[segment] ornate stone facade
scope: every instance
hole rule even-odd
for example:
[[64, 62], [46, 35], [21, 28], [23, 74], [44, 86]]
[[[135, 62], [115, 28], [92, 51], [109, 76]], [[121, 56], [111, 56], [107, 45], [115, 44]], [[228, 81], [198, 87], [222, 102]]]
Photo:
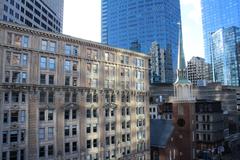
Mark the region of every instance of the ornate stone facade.
[[149, 111], [147, 108], [149, 101], [149, 87], [148, 66], [149, 56], [128, 50], [114, 48], [94, 42], [84, 40], [60, 34], [53, 33], [21, 26], [5, 22], [0, 22], [0, 119], [1, 123], [0, 128], [0, 159], [34, 160], [41, 159], [92, 160], [122, 159], [137, 160], [146, 160], [150, 159], [149, 120]]

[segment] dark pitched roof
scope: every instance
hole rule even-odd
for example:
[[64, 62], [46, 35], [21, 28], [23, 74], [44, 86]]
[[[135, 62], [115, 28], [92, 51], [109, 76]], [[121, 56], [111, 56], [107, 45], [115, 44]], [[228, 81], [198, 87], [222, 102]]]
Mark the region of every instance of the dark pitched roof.
[[169, 120], [153, 119], [151, 121], [150, 137], [151, 135], [150, 139], [151, 147], [165, 148], [167, 144], [170, 137], [171, 136], [174, 129], [174, 127], [172, 123], [173, 122]]

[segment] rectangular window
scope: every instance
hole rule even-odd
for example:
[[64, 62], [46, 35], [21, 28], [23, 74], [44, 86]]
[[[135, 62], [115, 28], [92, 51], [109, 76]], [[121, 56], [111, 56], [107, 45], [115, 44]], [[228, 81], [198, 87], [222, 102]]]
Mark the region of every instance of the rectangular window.
[[2, 152], [2, 160], [7, 160], [7, 152]]
[[65, 126], [64, 130], [64, 134], [65, 136], [69, 136], [70, 134], [70, 127], [69, 126]]
[[39, 120], [41, 121], [45, 121], [45, 111], [44, 110], [40, 110], [39, 113]]
[[72, 127], [72, 136], [78, 135], [77, 134], [77, 127], [78, 126], [74, 125]]
[[73, 152], [77, 151], [77, 142], [72, 142], [72, 150]]
[[65, 54], [67, 55], [71, 55], [71, 45], [66, 44], [65, 47]]
[[98, 117], [97, 109], [95, 109], [97, 108], [93, 109], [93, 117], [96, 118]]
[[21, 60], [21, 64], [25, 66], [27, 65], [28, 61], [28, 55], [26, 54], [22, 54]]
[[99, 140], [95, 139], [93, 141], [93, 147], [98, 147], [98, 141]]
[[[7, 33], [7, 44], [12, 44], [12, 36], [13, 38], [12, 34], [13, 33]], [[6, 7], [7, 7], [7, 6], [6, 5]]]
[[77, 86], [77, 77], [73, 77], [73, 81], [72, 84], [73, 86]]
[[10, 82], [10, 73], [11, 72], [7, 71], [5, 73], [5, 82], [8, 83]]
[[19, 35], [16, 34], [14, 38], [14, 41], [15, 45], [20, 47], [22, 42], [22, 37], [23, 36]]
[[73, 93], [72, 98], [72, 102], [77, 102], [77, 93]]
[[12, 102], [17, 103], [19, 102], [19, 92], [12, 92]]
[[49, 69], [53, 71], [54, 71], [56, 67], [55, 62], [56, 64], [55, 59], [56, 58], [49, 58]]
[[21, 72], [12, 72], [12, 83], [20, 83], [21, 81]]
[[91, 109], [87, 109], [86, 113], [87, 112], [86, 114], [87, 118], [91, 118]]
[[54, 136], [54, 128], [52, 127], [48, 127], [48, 140], [52, 140]]
[[69, 153], [70, 151], [70, 143], [65, 143], [65, 153]]
[[73, 63], [73, 68], [72, 69], [73, 71], [77, 71], [78, 67], [78, 63], [79, 62], [75, 61]]
[[40, 60], [40, 68], [43, 69], [47, 69], [47, 58], [45, 57], [41, 57]]
[[65, 85], [68, 86], [70, 85], [70, 77], [69, 76], [65, 76]]
[[73, 54], [74, 56], [78, 56], [78, 47], [77, 46], [73, 46]]
[[86, 133], [91, 133], [91, 125], [89, 124], [87, 124], [86, 129]]
[[39, 140], [44, 140], [45, 138], [45, 128], [39, 128]]
[[72, 119], [76, 119], [77, 117], [77, 110], [73, 109], [72, 112]]
[[93, 127], [93, 132], [96, 133], [97, 133], [97, 124], [94, 124]]
[[24, 142], [25, 140], [25, 130], [21, 130], [21, 133], [20, 138], [21, 142]]
[[9, 157], [10, 155], [10, 160], [17, 160], [18, 156], [18, 151], [10, 151]]
[[27, 36], [23, 36], [22, 39], [22, 47], [28, 47], [29, 41], [29, 37]]
[[4, 101], [5, 103], [9, 103], [9, 93], [4, 93]]
[[21, 81], [22, 83], [26, 83], [27, 81], [27, 73], [26, 72], [22, 72], [21, 75]]
[[69, 103], [70, 101], [70, 94], [71, 93], [67, 92], [65, 94], [65, 103]]
[[13, 53], [12, 55], [11, 64], [14, 65], [20, 65], [21, 61], [21, 54], [17, 53]]
[[39, 157], [45, 157], [45, 148], [46, 147], [43, 146], [39, 147]]
[[48, 121], [52, 121], [53, 119], [53, 110], [48, 110]]
[[53, 156], [54, 152], [54, 148], [53, 145], [49, 145], [48, 148], [48, 156]]
[[18, 131], [11, 131], [10, 134], [10, 142], [18, 142]]
[[64, 113], [65, 120], [69, 120], [70, 118], [70, 111], [69, 110], [65, 110], [65, 115]]
[[49, 84], [54, 84], [54, 75], [49, 75]]
[[4, 111], [3, 118], [3, 123], [8, 123], [8, 111]]
[[48, 103], [53, 103], [54, 101], [54, 92], [49, 92], [48, 95]]
[[56, 50], [56, 42], [54, 42], [50, 41], [49, 44], [49, 51], [51, 52], [55, 52]]
[[40, 98], [39, 99], [40, 103], [44, 103], [46, 100], [46, 92], [42, 91], [40, 93]]
[[3, 131], [2, 134], [2, 143], [4, 144], [8, 143], [8, 132], [7, 131]]
[[91, 140], [87, 140], [87, 147], [88, 149], [91, 148]]
[[46, 84], [46, 75], [45, 74], [41, 74], [40, 77], [40, 84]]
[[41, 49], [45, 51], [47, 50], [47, 45], [48, 41], [46, 40], [42, 40], [41, 45]]
[[25, 114], [26, 116], [25, 111], [20, 111], [20, 122], [23, 123], [25, 122]]
[[11, 111], [11, 122], [18, 122], [18, 111]]
[[65, 71], [71, 71], [71, 62], [67, 60], [65, 60], [64, 67]]

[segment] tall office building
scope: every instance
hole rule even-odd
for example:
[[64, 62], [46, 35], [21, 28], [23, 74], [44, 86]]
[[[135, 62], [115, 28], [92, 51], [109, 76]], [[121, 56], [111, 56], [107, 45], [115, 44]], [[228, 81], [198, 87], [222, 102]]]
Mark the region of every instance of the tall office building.
[[206, 62], [211, 63], [212, 61], [212, 55], [210, 51], [210, 44], [211, 34], [219, 29], [223, 27], [227, 27], [236, 26], [240, 27], [240, 1], [238, 0], [201, 0], [202, 14], [203, 32], [204, 36], [205, 56]]
[[49, 31], [58, 32], [62, 32], [63, 22], [63, 8], [64, 0], [0, 0], [0, 20], [15, 22], [20, 24], [24, 24], [31, 27], [43, 29]]
[[212, 42], [211, 52], [213, 56], [213, 61], [212, 65], [213, 67], [214, 79], [216, 82], [220, 82], [224, 85], [239, 86], [240, 84], [240, 57], [239, 59], [240, 51], [240, 28], [236, 27], [231, 27], [227, 28], [224, 28], [220, 29], [214, 33], [212, 35]]
[[150, 63], [150, 81], [152, 84], [159, 83], [172, 83], [173, 79], [173, 74], [172, 61], [171, 50], [169, 49], [170, 50], [161, 49], [158, 43], [157, 42], [153, 42], [151, 47], [150, 50], [150, 58], [151, 56]]
[[102, 0], [102, 25], [101, 36], [102, 42], [116, 47], [127, 48], [127, 49], [131, 48], [131, 44], [134, 42], [138, 42], [141, 47], [141, 51], [148, 54], [150, 50], [151, 43], [155, 41], [159, 44], [160, 48], [172, 51], [172, 60], [173, 70], [175, 71], [177, 67], [177, 55], [178, 35], [178, 31], [179, 25], [177, 24], [181, 21], [180, 8], [180, 4], [179, 0], [113, 0]]
[[195, 86], [198, 85], [206, 85], [207, 82], [212, 81], [211, 76], [212, 78], [211, 65], [207, 63], [206, 63], [204, 58], [198, 57], [192, 57], [187, 63], [188, 78]]
[[108, 160], [113, 159], [136, 160], [150, 160], [150, 139], [149, 108], [148, 110], [149, 97], [148, 66], [149, 56], [128, 50], [114, 48], [98, 43], [88, 41], [64, 35], [44, 31], [7, 22], [0, 22], [0, 67], [0, 160], [48, 160], [52, 159], [77, 160]]

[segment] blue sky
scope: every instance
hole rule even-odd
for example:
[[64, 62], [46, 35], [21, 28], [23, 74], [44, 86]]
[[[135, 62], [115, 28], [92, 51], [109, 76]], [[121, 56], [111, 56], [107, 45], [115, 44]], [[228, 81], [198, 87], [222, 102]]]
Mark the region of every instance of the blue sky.
[[[63, 33], [73, 36], [94, 41], [100, 42], [101, 20], [101, 0], [66, 0], [64, 6], [65, 4], [64, 13], [64, 20]], [[201, 15], [201, 11], [200, 0], [180, 0], [181, 6], [183, 29], [183, 41], [185, 54], [187, 61], [193, 56], [197, 56], [204, 57], [203, 42], [202, 30]]]

